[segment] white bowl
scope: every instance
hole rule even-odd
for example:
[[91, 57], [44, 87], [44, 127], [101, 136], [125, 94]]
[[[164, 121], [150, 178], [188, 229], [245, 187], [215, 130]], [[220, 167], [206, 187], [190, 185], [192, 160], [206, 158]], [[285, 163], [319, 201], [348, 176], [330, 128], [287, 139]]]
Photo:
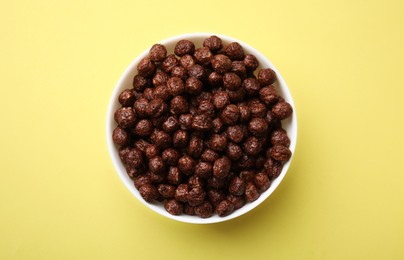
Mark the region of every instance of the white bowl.
[[[272, 183], [269, 189], [262, 193], [260, 197], [255, 201], [247, 204], [225, 217], [220, 217], [216, 214], [209, 218], [204, 219], [197, 216], [189, 216], [184, 214], [179, 216], [173, 216], [166, 211], [161, 203], [152, 204], [145, 202], [135, 187], [133, 182], [127, 174], [124, 166], [120, 159], [118, 152], [118, 148], [114, 143], [112, 139], [112, 133], [116, 125], [114, 118], [114, 113], [120, 106], [118, 99], [119, 94], [125, 89], [132, 88], [133, 77], [137, 74], [137, 65], [141, 59], [147, 56], [150, 48], [153, 43], [150, 43], [146, 50], [137, 57], [127, 68], [116, 85], [111, 97], [108, 108], [106, 124], [106, 135], [109, 152], [114, 166], [120, 178], [131, 193], [142, 203], [154, 211], [168, 218], [182, 222], [200, 224], [205, 224], [221, 222], [233, 219], [246, 213], [255, 208], [270, 196], [280, 183], [285, 176], [291, 162], [292, 158], [284, 164], [281, 174]], [[292, 97], [286, 83], [279, 72], [271, 62], [263, 55], [255, 49], [247, 44], [237, 39], [222, 35], [209, 33], [191, 33], [172, 37], [160, 42], [167, 47], [168, 54], [173, 53], [174, 47], [177, 42], [182, 39], [187, 39], [193, 42], [197, 48], [202, 46], [203, 40], [212, 35], [216, 35], [221, 38], [224, 44], [235, 42], [240, 43], [246, 53], [253, 54], [258, 60], [261, 68], [265, 68], [269, 67], [275, 71], [277, 76], [277, 82], [274, 84], [280, 94], [293, 108], [293, 115], [287, 119], [282, 121], [283, 128], [287, 130], [291, 143], [289, 147], [293, 156], [296, 144], [297, 134], [297, 126], [296, 111]]]

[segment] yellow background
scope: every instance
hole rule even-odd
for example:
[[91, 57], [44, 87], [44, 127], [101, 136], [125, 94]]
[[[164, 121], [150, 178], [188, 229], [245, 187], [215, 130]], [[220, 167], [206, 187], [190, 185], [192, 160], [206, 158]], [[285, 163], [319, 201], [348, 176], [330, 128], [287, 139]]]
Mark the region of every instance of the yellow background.
[[[0, 114], [2, 126], [0, 132], [0, 259], [404, 259], [404, 173], [403, 169], [404, 125], [404, 1], [394, 1], [226, 1], [211, 0], [199, 1], [10, 1], [2, 0], [0, 14]], [[299, 127], [297, 147], [292, 165], [282, 184], [265, 203], [246, 215], [229, 222], [212, 225], [195, 225], [180, 223], [164, 218], [145, 207], [132, 196], [117, 176], [108, 155], [105, 137], [105, 120], [108, 102], [114, 87], [127, 65], [144, 50], [159, 41], [174, 35], [202, 31], [224, 34], [237, 38], [255, 47], [269, 58], [282, 74], [289, 86], [296, 105]]]

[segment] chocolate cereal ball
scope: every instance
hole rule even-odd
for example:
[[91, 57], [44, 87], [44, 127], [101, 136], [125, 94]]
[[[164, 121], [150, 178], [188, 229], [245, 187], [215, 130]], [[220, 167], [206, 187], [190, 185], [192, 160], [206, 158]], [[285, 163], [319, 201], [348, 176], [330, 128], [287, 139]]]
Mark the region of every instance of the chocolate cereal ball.
[[236, 90], [233, 91], [228, 89], [225, 90], [227, 94], [228, 94], [231, 101], [232, 102], [237, 103], [235, 102], [240, 102], [244, 100], [246, 93], [245, 89], [241, 87]]
[[194, 208], [194, 211], [196, 215], [202, 218], [207, 218], [211, 217], [213, 213], [213, 209], [211, 204], [207, 201], [204, 201], [199, 205]]
[[225, 150], [227, 146], [227, 139], [224, 135], [214, 134], [213, 134], [210, 139], [209, 144], [210, 149], [211, 149], [215, 151], [220, 152]]
[[172, 148], [167, 148], [162, 152], [161, 156], [164, 162], [168, 165], [173, 166], [177, 165], [178, 161], [180, 157], [180, 154], [176, 149]]
[[213, 167], [211, 163], [207, 162], [199, 161], [195, 167], [195, 175], [201, 178], [205, 178], [204, 179], [211, 177], [213, 171]]
[[260, 82], [261, 86], [269, 85], [273, 84], [276, 80], [276, 76], [275, 72], [271, 69], [270, 68], [266, 68], [264, 69], [260, 69], [258, 73], [258, 81]]
[[191, 176], [190, 176], [188, 180], [188, 184], [191, 189], [195, 187], [198, 187], [203, 188], [204, 186], [204, 181], [199, 176], [193, 175]]
[[241, 147], [236, 144], [232, 143], [229, 143], [226, 150], [226, 154], [230, 160], [235, 161], [239, 160], [243, 153]]
[[182, 174], [179, 170], [178, 167], [170, 167], [168, 173], [167, 172], [167, 177], [168, 183], [175, 185], [177, 185], [181, 183], [182, 179]]
[[175, 96], [170, 102], [170, 110], [172, 114], [177, 115], [183, 114], [188, 112], [189, 110], [189, 108], [187, 100], [182, 96]]
[[172, 68], [171, 73], [171, 77], [176, 77], [181, 78], [184, 82], [187, 79], [188, 75], [187, 71], [184, 67], [180, 66], [176, 66]]
[[245, 183], [252, 182], [254, 181], [255, 171], [249, 170], [244, 170], [246, 171], [241, 171], [239, 175], [240, 177]]
[[130, 138], [127, 132], [122, 128], [118, 126], [113, 131], [112, 140], [113, 138], [114, 143], [121, 146], [126, 144], [129, 142]]
[[228, 95], [225, 91], [218, 91], [213, 95], [212, 100], [213, 105], [218, 109], [222, 109], [228, 105], [230, 104], [230, 99]]
[[214, 151], [210, 149], [205, 149], [207, 150], [204, 150], [201, 156], [201, 160], [207, 162], [213, 163], [214, 162], [219, 158], [219, 154]]
[[245, 55], [244, 56], [244, 51], [242, 47], [239, 43], [235, 42], [233, 42], [225, 46], [225, 47], [223, 51], [230, 59], [235, 60], [243, 60]]
[[149, 160], [148, 167], [149, 165], [149, 171], [156, 174], [160, 174], [164, 171], [165, 165], [163, 159], [159, 156], [155, 156]]
[[233, 72], [238, 75], [241, 79], [245, 79], [247, 76], [247, 71], [243, 61], [233, 61], [231, 67], [231, 72]]
[[170, 95], [169, 91], [166, 85], [159, 85], [153, 89], [153, 97], [157, 99], [162, 99], [160, 100], [167, 101], [169, 99]]
[[134, 179], [134, 186], [138, 189], [143, 185], [147, 184], [151, 184], [151, 181], [150, 176], [149, 176], [145, 174], [141, 174], [137, 176]]
[[243, 61], [245, 66], [247, 70], [247, 71], [251, 72], [255, 70], [259, 65], [259, 63], [255, 56], [251, 54], [246, 54], [244, 59]]
[[211, 118], [215, 116], [215, 108], [211, 101], [205, 100], [204, 100], [198, 104], [197, 113], [200, 115], [205, 115]]
[[196, 206], [200, 205], [204, 201], [206, 194], [202, 187], [196, 186], [189, 190], [187, 198], [187, 200], [190, 206]]
[[162, 198], [166, 199], [170, 199], [174, 198], [175, 194], [176, 187], [172, 185], [168, 184], [159, 184], [157, 187], [158, 191]]
[[142, 91], [147, 87], [149, 86], [149, 80], [146, 78], [140, 75], [136, 75], [133, 80], [133, 84], [134, 90], [138, 91]]
[[239, 119], [242, 123], [246, 122], [250, 119], [251, 113], [251, 112], [248, 106], [244, 103], [240, 103], [239, 105], [238, 103], [238, 107], [240, 114], [240, 119]]
[[178, 168], [182, 173], [186, 175], [190, 175], [194, 172], [195, 162], [193, 158], [186, 154], [185, 153], [178, 161]]
[[197, 64], [190, 66], [188, 69], [188, 73], [189, 77], [193, 77], [198, 79], [202, 81], [207, 77], [205, 69], [200, 65], [198, 64]]
[[222, 44], [222, 40], [218, 37], [214, 35], [204, 40], [203, 45], [205, 47], [207, 47], [213, 52], [220, 50], [223, 46]]
[[221, 74], [223, 74], [230, 71], [232, 67], [232, 63], [231, 59], [227, 56], [222, 54], [216, 54], [211, 60], [212, 67], [214, 70], [215, 71]]
[[222, 86], [223, 84], [223, 78], [222, 74], [219, 73], [215, 71], [211, 73], [210, 73], [208, 77], [208, 82], [211, 86], [218, 87]]
[[234, 91], [240, 88], [241, 86], [241, 81], [240, 77], [236, 74], [232, 72], [227, 72], [229, 73], [225, 73], [223, 77], [223, 83], [224, 87], [232, 91]]
[[216, 207], [219, 203], [225, 199], [226, 199], [226, 194], [223, 190], [217, 189], [208, 189], [207, 192], [208, 199], [211, 204]]
[[162, 71], [157, 71], [154, 75], [152, 81], [153, 85], [156, 86], [165, 85], [170, 77], [168, 74]]
[[284, 101], [285, 102], [279, 102], [272, 107], [272, 112], [275, 117], [281, 120], [288, 118], [293, 112], [293, 110], [292, 106], [288, 103]]
[[156, 145], [152, 144], [148, 144], [144, 150], [144, 154], [147, 159], [150, 159], [159, 155], [159, 150]]
[[181, 129], [186, 130], [190, 130], [192, 126], [193, 120], [194, 118], [192, 114], [181, 114], [178, 119], [180, 126]]
[[267, 190], [270, 186], [270, 181], [268, 177], [265, 173], [261, 172], [260, 172], [256, 174], [254, 178], [254, 183], [255, 185], [261, 193]]
[[196, 130], [197, 131], [207, 131], [211, 130], [213, 126], [212, 121], [212, 119], [208, 116], [204, 114], [200, 115], [198, 115], [194, 117], [193, 116], [192, 125], [192, 129]]
[[188, 200], [188, 196], [189, 188], [188, 184], [179, 184], [177, 187], [176, 192], [175, 190], [175, 195], [174, 195], [176, 200], [182, 202], [187, 202]]
[[146, 57], [141, 60], [137, 66], [138, 73], [140, 76], [147, 77], [152, 76], [155, 71], [156, 68], [154, 64], [151, 60], [150, 58]]
[[162, 125], [163, 130], [168, 133], [171, 133], [176, 131], [180, 126], [177, 118], [173, 116], [171, 116], [167, 118]]
[[291, 151], [287, 147], [280, 145], [274, 145], [270, 150], [270, 156], [275, 160], [284, 162], [289, 160], [291, 156]]
[[188, 150], [188, 154], [195, 158], [199, 158], [203, 152], [204, 146], [202, 138], [196, 135], [192, 135], [189, 142]]
[[213, 132], [216, 133], [221, 133], [223, 130], [224, 129], [223, 122], [220, 118], [216, 118], [212, 120], [213, 128]]
[[175, 45], [174, 52], [177, 56], [183, 56], [187, 54], [191, 55], [193, 54], [195, 50], [195, 46], [194, 43], [188, 40], [181, 40]]
[[133, 106], [133, 104], [135, 100], [135, 94], [133, 90], [131, 89], [125, 89], [119, 96], [118, 100], [121, 105], [125, 107], [129, 107]]
[[122, 107], [115, 112], [114, 117], [115, 120], [119, 126], [123, 128], [127, 128], [133, 126], [136, 122], [136, 116], [132, 108], [130, 107]]
[[239, 110], [237, 106], [233, 104], [229, 104], [231, 105], [227, 105], [223, 110], [220, 115], [220, 117], [224, 124], [228, 125], [232, 125], [236, 124], [240, 116]]
[[152, 132], [154, 128], [152, 123], [150, 120], [146, 119], [140, 119], [135, 126], [134, 131], [134, 133], [138, 136], [144, 137], [149, 136]]
[[150, 137], [150, 140], [160, 149], [164, 149], [168, 148], [171, 144], [172, 143], [172, 139], [170, 135], [167, 133], [163, 131], [155, 129], [152, 133]]
[[183, 130], [178, 130], [174, 133], [173, 138], [173, 143], [174, 147], [179, 148], [183, 148], [187, 146], [188, 145], [189, 135], [187, 131]]
[[289, 147], [290, 143], [290, 140], [288, 136], [287, 135], [286, 131], [282, 129], [278, 129], [278, 130], [273, 131], [270, 138], [271, 138], [271, 143], [273, 146], [277, 145], [281, 145], [285, 147]]
[[231, 161], [225, 156], [223, 156], [215, 161], [213, 167], [213, 173], [214, 177], [221, 179], [223, 179], [229, 175], [231, 167]]
[[266, 120], [262, 118], [253, 118], [249, 123], [248, 128], [249, 132], [258, 137], [262, 136], [266, 134], [268, 130], [268, 124]]
[[148, 116], [155, 118], [157, 118], [163, 115], [167, 110], [167, 104], [161, 99], [154, 99], [150, 101], [146, 109], [146, 112]]
[[141, 96], [145, 98], [149, 101], [153, 100], [154, 98], [153, 93], [154, 95], [153, 91], [154, 92], [152, 88], [149, 87], [147, 88], [143, 91], [143, 96]]
[[242, 128], [240, 125], [237, 125], [233, 126], [229, 126], [226, 131], [226, 132], [228, 139], [235, 143], [239, 143], [243, 140], [244, 136], [244, 133]]
[[141, 118], [144, 118], [148, 116], [147, 109], [148, 111], [149, 102], [148, 100], [144, 98], [140, 98], [134, 102], [133, 108], [136, 112], [136, 115]]
[[199, 79], [192, 77], [188, 77], [190, 78], [186, 79], [185, 86], [185, 92], [191, 95], [197, 95], [201, 93], [203, 88], [203, 84]]
[[245, 204], [245, 200], [243, 196], [237, 196], [230, 194], [227, 196], [227, 200], [228, 200], [233, 203], [234, 207], [234, 210], [236, 210], [244, 206]]
[[258, 80], [254, 78], [247, 78], [243, 81], [242, 85], [243, 87], [246, 91], [247, 95], [252, 96], [254, 96], [258, 94], [261, 88], [261, 86]]
[[170, 73], [173, 68], [179, 64], [179, 63], [175, 55], [171, 54], [165, 58], [161, 64], [161, 68], [164, 72], [169, 73]]
[[157, 189], [154, 185], [150, 184], [144, 184], [139, 188], [139, 192], [141, 196], [142, 196], [144, 200], [148, 202], [152, 202], [156, 200], [157, 200], [159, 194], [158, 193]]
[[161, 44], [154, 44], [149, 51], [149, 54], [150, 60], [154, 62], [158, 62], [163, 61], [167, 54], [167, 50], [165, 46]]
[[144, 152], [146, 148], [150, 143], [143, 139], [140, 139], [136, 140], [133, 147], [137, 148], [138, 149], [142, 152]]
[[241, 178], [237, 176], [231, 179], [229, 186], [229, 191], [232, 195], [239, 196], [243, 195], [245, 191], [246, 187], [245, 181]]
[[196, 63], [195, 59], [191, 55], [187, 54], [181, 57], [179, 62], [181, 66], [187, 70], [193, 65], [197, 64]]
[[205, 66], [209, 64], [210, 64], [211, 60], [213, 56], [209, 48], [207, 47], [202, 47], [195, 50], [194, 56], [197, 62], [198, 63]]
[[252, 202], [258, 199], [260, 195], [259, 191], [258, 190], [255, 185], [251, 182], [250, 182], [246, 184], [246, 188], [244, 196], [247, 202]]
[[243, 149], [246, 154], [250, 156], [255, 156], [259, 154], [261, 152], [263, 144], [261, 143], [259, 139], [253, 136], [254, 137], [248, 137], [243, 144]]
[[226, 216], [230, 214], [234, 211], [234, 204], [230, 201], [226, 199], [222, 201], [221, 201], [216, 208], [216, 211], [219, 216], [222, 217]]
[[183, 205], [181, 203], [174, 199], [169, 199], [171, 200], [166, 200], [164, 203], [164, 207], [167, 211], [169, 213], [172, 215], [181, 215], [181, 214], [183, 210]]
[[131, 148], [128, 146], [122, 146], [121, 148], [120, 146], [119, 152], [119, 156], [121, 160], [125, 165], [126, 162], [126, 157], [129, 152]]
[[265, 117], [267, 112], [267, 108], [266, 108], [265, 104], [264, 104], [259, 101], [255, 101], [257, 102], [249, 102], [249, 108], [251, 115], [252, 118], [259, 117], [259, 118], [263, 118]]
[[274, 86], [270, 85], [268, 86], [266, 86], [261, 89], [260, 88], [259, 94], [260, 98], [266, 105], [270, 105], [276, 103], [278, 100], [278, 95], [276, 90]]
[[167, 80], [167, 87], [169, 92], [171, 96], [175, 96], [180, 95], [183, 93], [184, 93], [185, 87], [185, 85], [181, 78], [176, 77], [172, 77]]

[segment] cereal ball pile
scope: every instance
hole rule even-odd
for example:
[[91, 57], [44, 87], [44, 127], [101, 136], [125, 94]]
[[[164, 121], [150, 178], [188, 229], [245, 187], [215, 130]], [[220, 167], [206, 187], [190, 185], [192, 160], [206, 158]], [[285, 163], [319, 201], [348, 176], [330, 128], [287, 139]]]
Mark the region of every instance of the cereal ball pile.
[[281, 121], [291, 116], [293, 107], [279, 95], [274, 84], [276, 80], [276, 73], [270, 68], [257, 69], [259, 64], [255, 56], [245, 53], [241, 45], [235, 42], [225, 45], [219, 37], [212, 36], [204, 40], [203, 46], [197, 46], [189, 40], [181, 40], [176, 44], [173, 54], [168, 54], [165, 45], [156, 44], [151, 47], [148, 57], [142, 59], [137, 66], [138, 74], [133, 77], [133, 88], [124, 90], [119, 96], [119, 102], [122, 106], [114, 113], [117, 126], [113, 132], [113, 141], [119, 148], [119, 154], [129, 176], [134, 180], [134, 184], [145, 201], [152, 203], [161, 202], [169, 213], [174, 215], [187, 214], [207, 218], [215, 214], [221, 217], [226, 216], [248, 203], [256, 200], [260, 194], [269, 188], [272, 182], [280, 173], [284, 163], [290, 159], [292, 153], [289, 149], [290, 141], [286, 131], [282, 128]]

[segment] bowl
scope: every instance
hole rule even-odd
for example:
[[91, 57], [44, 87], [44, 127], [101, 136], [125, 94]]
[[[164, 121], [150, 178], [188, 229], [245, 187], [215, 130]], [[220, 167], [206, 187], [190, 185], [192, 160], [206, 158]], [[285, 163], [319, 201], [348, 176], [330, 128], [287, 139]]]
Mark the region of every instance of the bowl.
[[259, 198], [253, 202], [245, 204], [243, 207], [224, 217], [220, 217], [215, 214], [209, 218], [201, 218], [197, 216], [182, 215], [176, 216], [169, 214], [161, 203], [151, 204], [145, 201], [135, 187], [133, 182], [127, 174], [124, 166], [120, 159], [118, 152], [118, 148], [114, 143], [112, 139], [112, 133], [117, 124], [114, 120], [114, 113], [120, 106], [118, 99], [119, 94], [125, 89], [132, 88], [133, 77], [137, 74], [137, 65], [141, 59], [147, 56], [150, 48], [155, 43], [150, 43], [146, 50], [131, 62], [122, 75], [114, 89], [109, 103], [106, 121], [106, 134], [109, 153], [117, 173], [124, 184], [127, 188], [139, 201], [152, 210], [165, 217], [181, 222], [199, 224], [208, 224], [221, 222], [230, 220], [245, 214], [255, 208], [267, 199], [271, 195], [281, 182], [285, 176], [291, 163], [296, 145], [297, 133], [297, 122], [295, 106], [290, 92], [286, 83], [277, 69], [267, 58], [256, 49], [241, 41], [224, 35], [209, 33], [193, 33], [175, 36], [159, 42], [166, 46], [168, 54], [174, 53], [175, 44], [182, 39], [187, 39], [193, 42], [197, 48], [202, 46], [203, 40], [214, 34], [221, 38], [224, 44], [233, 42], [237, 42], [243, 47], [246, 54], [249, 53], [255, 55], [260, 65], [257, 69], [269, 67], [275, 71], [277, 76], [277, 82], [274, 84], [280, 94], [293, 108], [293, 115], [287, 119], [282, 121], [283, 128], [287, 130], [291, 142], [289, 147], [292, 153], [292, 158], [286, 162], [280, 174], [271, 184], [270, 188], [261, 194]]

